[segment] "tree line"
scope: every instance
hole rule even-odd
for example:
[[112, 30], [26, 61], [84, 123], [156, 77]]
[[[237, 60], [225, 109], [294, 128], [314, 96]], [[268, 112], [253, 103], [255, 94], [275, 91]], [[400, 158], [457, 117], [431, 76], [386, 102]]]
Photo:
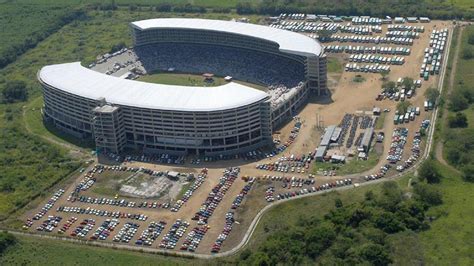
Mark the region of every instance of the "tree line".
[[238, 263], [244, 265], [274, 265], [281, 264], [304, 265], [310, 264], [351, 265], [361, 264], [366, 265], [388, 265], [394, 262], [391, 252], [391, 245], [388, 240], [389, 236], [403, 232], [418, 232], [426, 230], [430, 227], [426, 211], [432, 206], [442, 204], [442, 195], [435, 186], [428, 184], [425, 177], [413, 181], [413, 194], [409, 197], [396, 182], [392, 181], [385, 182], [378, 193], [371, 191], [366, 192], [363, 200], [345, 205], [338, 197], [334, 203], [334, 207], [322, 218], [311, 216], [299, 218], [297, 227], [283, 228], [271, 233], [258, 248], [245, 250], [239, 255]]

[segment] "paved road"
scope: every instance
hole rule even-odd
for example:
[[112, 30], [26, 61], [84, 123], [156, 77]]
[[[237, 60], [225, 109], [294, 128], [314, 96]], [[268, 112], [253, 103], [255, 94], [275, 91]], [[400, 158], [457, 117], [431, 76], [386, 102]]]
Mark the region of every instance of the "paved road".
[[[156, 254], [165, 254], [175, 256], [202, 259], [207, 259], [230, 256], [236, 254], [247, 245], [259, 222], [265, 213], [275, 206], [293, 200], [312, 196], [319, 195], [333, 191], [342, 191], [354, 188], [356, 186], [344, 186], [325, 191], [319, 191], [314, 193], [302, 195], [287, 199], [276, 201], [266, 206], [261, 210], [259, 212], [253, 220], [242, 240], [237, 246], [230, 250], [225, 252], [214, 254], [196, 254], [187, 252], [163, 250], [154, 248], [133, 246], [124, 244], [107, 243], [96, 241], [89, 241], [66, 237], [62, 237], [11, 230], [6, 230], [13, 234], [18, 235], [25, 235], [50, 239], [56, 239], [95, 246], [108, 247], [127, 250], [139, 251]], [[423, 156], [416, 164], [402, 173], [398, 173], [389, 177], [367, 182], [360, 183], [359, 186], [367, 186], [384, 182], [398, 178], [408, 173], [416, 171], [424, 160], [428, 157], [432, 149], [434, 131], [438, 114], [438, 109], [435, 109], [432, 115], [432, 122], [428, 132], [427, 143]], [[445, 76], [447, 63], [451, 46], [452, 32], [448, 36], [448, 44], [438, 83], [438, 88], [441, 94], [443, 90], [443, 84]]]

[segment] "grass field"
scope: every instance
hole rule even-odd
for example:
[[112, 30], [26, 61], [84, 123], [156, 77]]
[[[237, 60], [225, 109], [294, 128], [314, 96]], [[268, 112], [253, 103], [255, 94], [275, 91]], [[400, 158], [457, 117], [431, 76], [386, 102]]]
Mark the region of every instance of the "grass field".
[[472, 265], [474, 262], [474, 222], [474, 192], [474, 184], [463, 181], [459, 174], [440, 164], [437, 164], [443, 176], [443, 180], [437, 187], [442, 191], [444, 204], [434, 207], [429, 211], [428, 215], [436, 217], [435, 221], [431, 223], [431, 229], [424, 232], [420, 233], [420, 239], [422, 244], [424, 256], [426, 259], [426, 265]]
[[200, 75], [189, 74], [177, 73], [156, 73], [158, 74], [153, 74], [142, 76], [137, 80], [141, 81], [162, 84], [174, 85], [187, 86], [204, 86], [209, 87], [216, 86], [220, 86], [228, 83], [223, 78], [219, 77], [214, 77], [212, 82], [205, 81], [205, 79]]
[[341, 60], [337, 58], [333, 57], [328, 57], [327, 64], [327, 69], [328, 73], [342, 73], [343, 67]]
[[0, 258], [0, 265], [182, 265], [188, 263], [200, 263], [196, 260], [174, 258], [120, 250], [120, 251], [108, 248], [104, 248], [79, 245], [62, 241], [25, 237], [18, 237], [19, 243], [12, 247], [6, 250]]
[[315, 162], [313, 168], [313, 173], [317, 173], [318, 170], [336, 170], [337, 175], [344, 175], [349, 174], [360, 173], [369, 170], [375, 166], [378, 162], [381, 155], [376, 152], [373, 147], [369, 152], [369, 158], [366, 160], [357, 160], [355, 157], [344, 164], [335, 164], [327, 162]]

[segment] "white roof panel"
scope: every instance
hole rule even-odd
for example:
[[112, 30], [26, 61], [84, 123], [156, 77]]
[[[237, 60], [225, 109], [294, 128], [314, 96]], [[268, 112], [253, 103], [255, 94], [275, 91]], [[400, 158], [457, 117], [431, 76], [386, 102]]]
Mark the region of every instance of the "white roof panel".
[[42, 82], [60, 90], [76, 95], [95, 100], [104, 97], [108, 103], [146, 108], [165, 110], [186, 111], [217, 111], [235, 108], [253, 103], [266, 98], [268, 94], [259, 90], [232, 82], [221, 86], [213, 87], [191, 87], [148, 83], [133, 80], [123, 79], [93, 71], [84, 67], [78, 62], [69, 63], [46, 66], [41, 69], [38, 75]]
[[201, 19], [161, 18], [159, 19], [152, 19], [137, 21], [131, 23], [132, 27], [141, 30], [163, 28], [188, 29], [218, 31], [222, 32], [238, 34], [263, 39], [269, 41], [276, 42], [279, 46], [280, 51], [295, 54], [306, 56], [319, 56], [322, 52], [322, 47], [319, 42], [305, 35], [281, 29], [278, 29], [256, 24], [229, 21]]

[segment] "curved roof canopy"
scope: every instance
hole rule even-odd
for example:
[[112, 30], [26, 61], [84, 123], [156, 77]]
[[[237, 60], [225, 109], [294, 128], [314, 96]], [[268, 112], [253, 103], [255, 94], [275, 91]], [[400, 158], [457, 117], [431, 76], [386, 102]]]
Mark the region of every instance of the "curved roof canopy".
[[162, 28], [165, 29], [183, 29], [206, 30], [237, 34], [266, 40], [277, 43], [279, 46], [280, 51], [305, 56], [319, 56], [322, 52], [322, 47], [319, 42], [305, 35], [285, 30], [273, 28], [256, 24], [217, 20], [201, 19], [164, 18], [166, 19], [151, 19], [132, 22], [131, 26], [139, 30], [158, 29]]
[[38, 74], [39, 79], [44, 83], [57, 89], [76, 95], [94, 100], [98, 100], [103, 97], [108, 103], [145, 108], [165, 110], [184, 111], [217, 111], [231, 109], [243, 106], [265, 99], [269, 94], [259, 90], [232, 82], [225, 85], [214, 87], [190, 87], [148, 83], [120, 78], [100, 73], [84, 67], [78, 62], [44, 66]]

